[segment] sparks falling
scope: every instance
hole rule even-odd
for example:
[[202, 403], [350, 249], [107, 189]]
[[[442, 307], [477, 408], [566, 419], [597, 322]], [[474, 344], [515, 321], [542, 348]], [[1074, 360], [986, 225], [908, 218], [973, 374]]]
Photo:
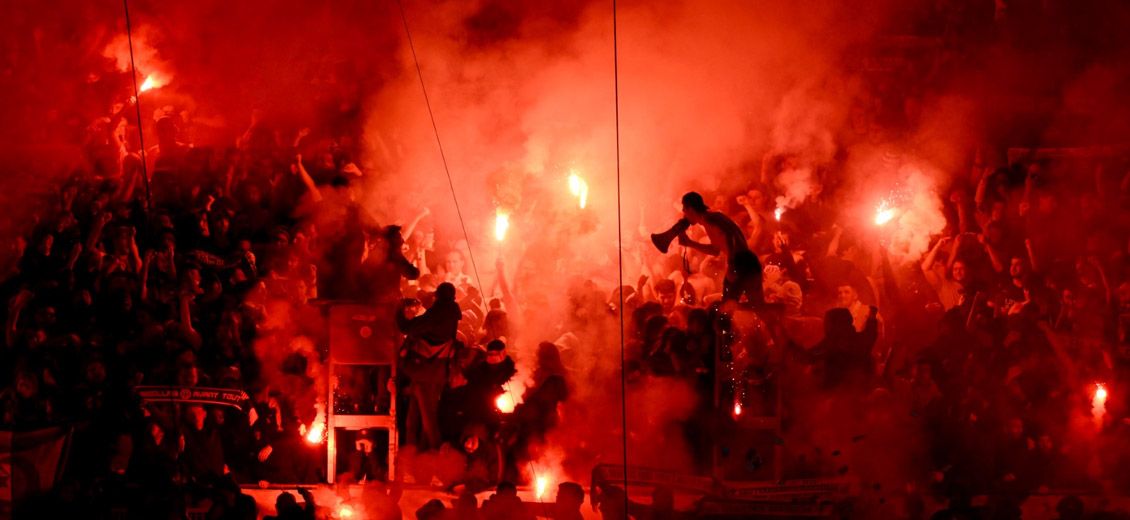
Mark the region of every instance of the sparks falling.
[[584, 209], [587, 204], [589, 189], [587, 182], [573, 171], [569, 176], [568, 180], [568, 184], [570, 192], [573, 196], [578, 198], [579, 209]]

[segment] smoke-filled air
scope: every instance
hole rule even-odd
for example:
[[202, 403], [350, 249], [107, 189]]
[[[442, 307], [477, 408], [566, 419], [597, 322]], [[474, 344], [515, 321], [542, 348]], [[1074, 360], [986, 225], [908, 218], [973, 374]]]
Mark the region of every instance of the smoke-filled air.
[[0, 401], [0, 518], [427, 519], [1104, 519], [1130, 516], [1130, 249], [1130, 5], [1117, 0], [621, 1], [404, 0], [15, 2], [0, 7], [0, 205], [0, 285], [5, 323]]

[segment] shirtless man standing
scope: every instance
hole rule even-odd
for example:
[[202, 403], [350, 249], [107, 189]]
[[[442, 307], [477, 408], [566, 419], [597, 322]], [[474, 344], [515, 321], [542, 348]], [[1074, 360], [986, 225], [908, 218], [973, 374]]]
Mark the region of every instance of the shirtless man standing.
[[763, 304], [762, 279], [762, 268], [759, 259], [748, 247], [744, 234], [739, 226], [723, 213], [709, 210], [700, 194], [696, 192], [688, 192], [682, 198], [684, 218], [692, 225], [702, 225], [711, 243], [707, 244], [696, 242], [688, 237], [685, 231], [679, 235], [679, 244], [708, 255], [725, 258], [727, 266], [726, 274], [723, 284], [723, 301], [740, 301], [743, 294], [749, 304], [758, 305]]

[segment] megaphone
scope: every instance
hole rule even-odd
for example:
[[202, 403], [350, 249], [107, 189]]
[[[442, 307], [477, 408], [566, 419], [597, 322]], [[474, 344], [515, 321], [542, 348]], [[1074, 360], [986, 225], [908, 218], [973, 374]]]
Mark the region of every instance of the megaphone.
[[691, 223], [685, 219], [681, 219], [669, 229], [661, 233], [651, 235], [651, 241], [661, 253], [667, 253], [669, 247], [672, 241], [685, 232], [690, 227]]

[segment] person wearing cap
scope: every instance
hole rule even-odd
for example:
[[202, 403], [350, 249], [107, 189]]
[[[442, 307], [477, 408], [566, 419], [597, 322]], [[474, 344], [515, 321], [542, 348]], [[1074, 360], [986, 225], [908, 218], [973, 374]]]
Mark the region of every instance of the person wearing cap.
[[493, 430], [498, 421], [493, 412], [495, 400], [507, 390], [503, 387], [517, 372], [515, 363], [506, 352], [506, 344], [501, 340], [497, 339], [489, 342], [486, 347], [486, 355], [483, 359], [467, 368], [466, 373], [471, 403], [476, 412], [472, 414], [474, 418], [485, 423]]
[[723, 213], [710, 210], [698, 192], [688, 192], [682, 198], [684, 218], [693, 225], [699, 225], [704, 228], [711, 243], [699, 243], [690, 238], [685, 231], [678, 236], [679, 244], [709, 256], [717, 256], [726, 259], [727, 269], [723, 284], [723, 301], [739, 302], [744, 295], [748, 304], [759, 305], [763, 303], [761, 263], [755, 254], [749, 249], [743, 232], [739, 226]]

